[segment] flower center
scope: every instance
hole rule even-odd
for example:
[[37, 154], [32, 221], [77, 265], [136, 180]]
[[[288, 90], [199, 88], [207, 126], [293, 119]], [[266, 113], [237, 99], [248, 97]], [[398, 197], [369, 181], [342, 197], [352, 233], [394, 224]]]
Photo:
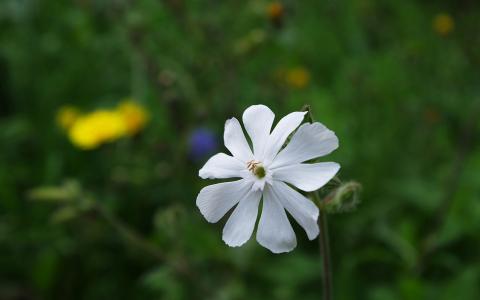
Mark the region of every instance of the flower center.
[[260, 179], [264, 178], [266, 175], [266, 171], [264, 167], [261, 162], [256, 161], [252, 160], [253, 161], [248, 162], [247, 165], [248, 170], [252, 172], [254, 175]]

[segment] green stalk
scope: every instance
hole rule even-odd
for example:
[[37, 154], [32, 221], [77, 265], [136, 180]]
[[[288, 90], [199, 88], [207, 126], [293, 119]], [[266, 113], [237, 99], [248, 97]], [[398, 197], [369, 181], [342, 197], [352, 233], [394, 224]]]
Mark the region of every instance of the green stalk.
[[322, 258], [322, 266], [323, 276], [322, 280], [323, 284], [323, 300], [329, 300], [333, 299], [333, 286], [332, 277], [331, 262], [329, 241], [328, 226], [327, 214], [321, 204], [321, 200], [317, 192], [313, 192], [312, 194], [316, 204], [319, 208], [319, 212], [318, 223], [320, 231], [319, 236], [319, 246], [320, 254]]
[[[327, 213], [323, 207], [318, 191], [310, 193], [315, 203], [319, 209], [318, 225], [320, 230], [319, 237], [319, 248], [320, 254], [322, 258], [322, 270], [323, 274], [322, 278], [323, 290], [323, 300], [333, 300], [333, 287], [332, 274], [331, 263], [330, 250], [328, 230], [328, 226]], [[307, 112], [307, 119], [310, 124], [314, 122], [310, 107], [309, 105], [305, 105], [302, 110]]]

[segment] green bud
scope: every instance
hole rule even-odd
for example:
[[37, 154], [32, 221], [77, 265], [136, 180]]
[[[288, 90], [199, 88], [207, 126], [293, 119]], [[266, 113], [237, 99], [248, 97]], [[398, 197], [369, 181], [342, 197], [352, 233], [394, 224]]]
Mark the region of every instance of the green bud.
[[361, 189], [361, 185], [357, 182], [351, 181], [342, 184], [334, 190], [326, 197], [322, 203], [322, 208], [326, 210], [329, 213], [338, 213], [353, 211], [360, 202], [359, 194]]

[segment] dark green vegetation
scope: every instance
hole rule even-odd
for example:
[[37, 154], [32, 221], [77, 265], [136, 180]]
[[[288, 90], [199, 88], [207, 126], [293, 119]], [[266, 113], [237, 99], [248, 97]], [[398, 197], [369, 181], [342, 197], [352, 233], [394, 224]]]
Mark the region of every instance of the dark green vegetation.
[[[340, 148], [324, 160], [340, 162], [342, 180], [355, 179], [363, 184], [362, 202], [354, 212], [329, 215], [335, 293], [336, 299], [480, 299], [480, 122], [480, 5], [472, 0], [428, 1], [396, 0], [378, 1], [286, 1], [283, 15], [268, 17], [265, 1], [99, 0], [1, 0], [0, 13], [0, 299], [319, 299], [322, 292], [317, 241], [309, 242], [301, 228], [295, 226], [299, 246], [291, 254], [273, 255], [252, 240], [243, 248], [228, 248], [221, 239], [223, 221], [216, 225], [205, 222], [195, 205], [196, 194], [209, 182], [198, 179], [197, 172], [207, 158], [192, 154], [190, 135], [196, 128], [208, 128], [219, 138], [218, 151], [224, 151], [221, 139], [224, 121], [231, 116], [239, 117], [250, 104], [265, 103], [280, 116], [310, 103], [315, 118], [335, 131], [340, 140]], [[87, 152], [75, 148], [55, 123], [57, 108], [69, 103], [87, 111], [114, 104], [130, 94], [143, 103], [150, 113], [150, 122], [140, 134]], [[438, 13], [448, 13], [455, 22], [449, 33], [437, 33], [431, 24]]]

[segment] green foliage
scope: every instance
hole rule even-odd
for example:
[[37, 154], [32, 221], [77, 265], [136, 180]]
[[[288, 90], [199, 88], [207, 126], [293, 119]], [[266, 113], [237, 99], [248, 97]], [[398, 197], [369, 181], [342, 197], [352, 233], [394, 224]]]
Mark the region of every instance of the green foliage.
[[[293, 253], [275, 256], [252, 240], [240, 248], [229, 248], [220, 240], [224, 220], [216, 225], [205, 222], [195, 205], [196, 194], [209, 182], [198, 179], [198, 170], [209, 156], [195, 156], [190, 137], [197, 128], [208, 129], [218, 140], [218, 151], [226, 151], [220, 143], [225, 119], [239, 116], [248, 105], [263, 103], [271, 107], [278, 117], [309, 103], [315, 119], [335, 131], [340, 141], [340, 149], [320, 160], [340, 162], [343, 185], [333, 182], [321, 192], [323, 197], [331, 196], [329, 212], [344, 212], [329, 215], [335, 299], [480, 299], [480, 245], [480, 153], [478, 144], [480, 104], [480, 41], [478, 34], [480, 7], [476, 1], [455, 0], [436, 1], [283, 1], [284, 11], [279, 20], [267, 14], [268, 1], [128, 0], [83, 0], [67, 1], [1, 0], [0, 11], [0, 299], [319, 299], [321, 267], [317, 241], [309, 241], [300, 227], [294, 224], [299, 246]], [[130, 95], [148, 110], [150, 121], [139, 135], [109, 143], [89, 152], [75, 148], [55, 121], [57, 110], [68, 103], [84, 111], [112, 107]], [[439, 13], [448, 13], [455, 23], [448, 34], [437, 32], [431, 23]], [[362, 184], [361, 203], [357, 207], [359, 186], [351, 180]]]

